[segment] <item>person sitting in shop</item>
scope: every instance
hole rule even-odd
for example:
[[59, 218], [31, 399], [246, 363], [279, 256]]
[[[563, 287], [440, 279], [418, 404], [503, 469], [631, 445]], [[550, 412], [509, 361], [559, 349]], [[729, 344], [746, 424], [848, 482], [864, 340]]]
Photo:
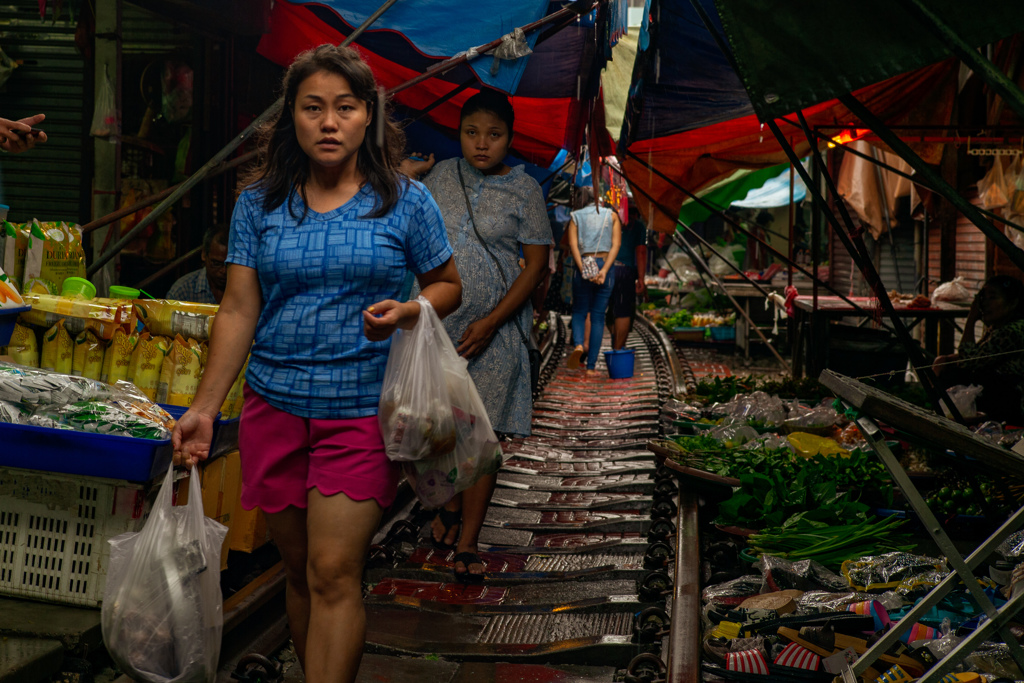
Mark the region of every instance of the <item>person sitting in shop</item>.
[[220, 304], [223, 298], [227, 282], [226, 260], [228, 255], [230, 228], [229, 224], [219, 224], [209, 229], [204, 236], [201, 255], [204, 267], [187, 274], [175, 281], [168, 291], [166, 299], [207, 304]]
[[[982, 386], [982, 392], [977, 400], [977, 408], [990, 419], [1006, 421], [1016, 425], [1024, 424], [1024, 283], [1010, 276], [1002, 275], [993, 277], [985, 284], [972, 303], [957, 353], [937, 357], [932, 365], [934, 371], [944, 385], [974, 384]], [[979, 340], [975, 340], [975, 324], [979, 319], [985, 324], [985, 332]]]
[[45, 119], [45, 114], [38, 114], [33, 116], [24, 118], [17, 121], [0, 118], [0, 151], [7, 153], [20, 153], [31, 149], [36, 145], [47, 141], [47, 135], [42, 131], [33, 127]]

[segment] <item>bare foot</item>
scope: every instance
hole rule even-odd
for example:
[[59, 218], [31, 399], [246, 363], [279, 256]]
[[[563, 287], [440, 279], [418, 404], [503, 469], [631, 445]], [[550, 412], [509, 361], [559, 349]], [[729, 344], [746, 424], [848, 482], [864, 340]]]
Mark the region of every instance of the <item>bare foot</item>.
[[[476, 545], [461, 546], [457, 547], [456, 561], [454, 567], [454, 572], [456, 577], [464, 578], [468, 575], [477, 579], [482, 578], [485, 571], [485, 567], [478, 555], [478, 549]], [[473, 556], [473, 559], [465, 558], [466, 561], [457, 558], [463, 553], [467, 553]]]
[[461, 511], [450, 511], [443, 508], [435, 516], [431, 523], [431, 535], [435, 545], [454, 546], [458, 539], [461, 526]]

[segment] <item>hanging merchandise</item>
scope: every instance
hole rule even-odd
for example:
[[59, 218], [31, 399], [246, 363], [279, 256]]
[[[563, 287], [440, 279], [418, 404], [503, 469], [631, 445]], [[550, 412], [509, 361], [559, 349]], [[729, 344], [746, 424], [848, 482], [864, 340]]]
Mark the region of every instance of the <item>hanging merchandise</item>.
[[90, 134], [100, 138], [108, 138], [112, 143], [120, 133], [120, 126], [119, 115], [116, 104], [115, 90], [109, 75], [109, 70], [105, 68], [104, 75], [100, 83], [99, 93], [97, 94]]

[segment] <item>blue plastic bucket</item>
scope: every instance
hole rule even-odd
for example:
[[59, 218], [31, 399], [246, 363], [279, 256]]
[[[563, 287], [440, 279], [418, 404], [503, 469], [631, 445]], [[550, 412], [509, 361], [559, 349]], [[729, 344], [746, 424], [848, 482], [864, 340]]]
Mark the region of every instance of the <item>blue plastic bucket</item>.
[[605, 352], [605, 357], [610, 379], [618, 379], [631, 378], [634, 374], [634, 360], [635, 362], [634, 350], [630, 349], [624, 349], [620, 350], [611, 350]]

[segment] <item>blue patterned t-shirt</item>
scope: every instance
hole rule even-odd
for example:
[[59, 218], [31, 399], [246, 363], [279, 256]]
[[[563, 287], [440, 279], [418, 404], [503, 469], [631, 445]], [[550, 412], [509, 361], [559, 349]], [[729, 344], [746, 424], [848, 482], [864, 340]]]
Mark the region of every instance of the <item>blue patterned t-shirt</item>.
[[[264, 298], [246, 377], [249, 386], [272, 405], [296, 416], [318, 419], [348, 419], [376, 415], [391, 339], [373, 343], [364, 336], [362, 311], [381, 300], [399, 298], [407, 270], [421, 274], [444, 264], [453, 254], [437, 204], [421, 184], [412, 181], [390, 213], [380, 218], [361, 218], [374, 211], [376, 196], [368, 183], [349, 201], [331, 212], [321, 214], [310, 209], [300, 224], [290, 213], [287, 201], [269, 214], [262, 210], [262, 196], [254, 190], [243, 191], [233, 213], [227, 262], [256, 269]], [[304, 207], [300, 196], [292, 194], [294, 209], [300, 217]]]

